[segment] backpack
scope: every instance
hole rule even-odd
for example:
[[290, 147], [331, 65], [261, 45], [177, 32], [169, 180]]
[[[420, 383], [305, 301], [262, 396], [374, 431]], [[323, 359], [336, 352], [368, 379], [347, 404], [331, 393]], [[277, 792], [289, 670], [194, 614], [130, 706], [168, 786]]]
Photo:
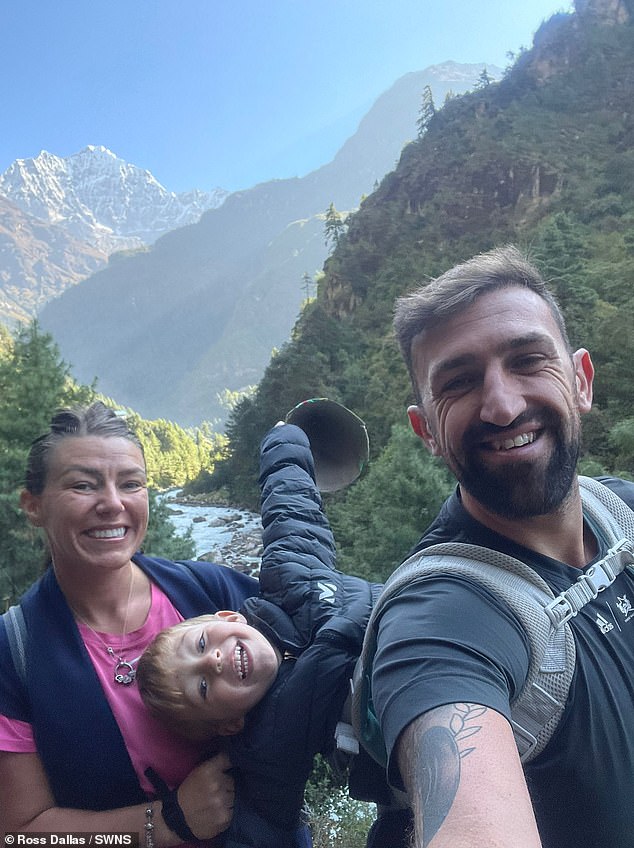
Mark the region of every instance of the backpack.
[[26, 685], [26, 650], [27, 632], [25, 620], [21, 605], [19, 603], [10, 607], [1, 617], [5, 624], [9, 646], [16, 671], [22, 684]]
[[573, 585], [556, 597], [544, 580], [531, 568], [515, 558], [487, 548], [461, 543], [445, 543], [432, 546], [412, 556], [397, 568], [386, 583], [371, 615], [361, 656], [356, 666], [352, 683], [351, 721], [356, 735], [363, 746], [380, 765], [387, 765], [387, 754], [372, 700], [371, 683], [372, 660], [376, 651], [378, 621], [387, 603], [413, 582], [422, 583], [427, 577], [443, 573], [463, 576], [482, 585], [510, 606], [525, 628], [529, 642], [531, 655], [527, 677], [519, 694], [511, 704], [511, 716], [515, 739], [521, 761], [527, 763], [543, 751], [554, 732], [564, 711], [576, 661], [575, 641], [568, 622], [580, 609], [614, 581], [624, 568], [634, 567], [634, 512], [606, 486], [591, 478], [579, 477], [584, 514], [606, 536], [610, 548], [605, 557], [585, 570]]

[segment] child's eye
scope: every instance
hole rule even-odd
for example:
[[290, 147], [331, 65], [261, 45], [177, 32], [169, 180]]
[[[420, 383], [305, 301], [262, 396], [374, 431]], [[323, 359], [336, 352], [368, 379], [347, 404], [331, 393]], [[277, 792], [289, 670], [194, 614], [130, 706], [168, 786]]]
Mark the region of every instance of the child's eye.
[[205, 649], [205, 638], [204, 634], [202, 634], [198, 641], [198, 649], [199, 653], [203, 653]]
[[204, 699], [206, 699], [207, 695], [207, 682], [205, 678], [201, 678], [199, 685], [199, 690], [200, 696]]

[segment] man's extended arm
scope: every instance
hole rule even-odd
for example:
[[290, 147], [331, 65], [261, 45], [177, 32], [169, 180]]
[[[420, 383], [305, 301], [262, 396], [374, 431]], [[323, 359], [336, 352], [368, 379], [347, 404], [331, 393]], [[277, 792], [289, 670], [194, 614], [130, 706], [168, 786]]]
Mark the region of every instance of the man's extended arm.
[[431, 710], [408, 725], [399, 738], [397, 745], [399, 768], [413, 808], [415, 824], [413, 848], [541, 848], [541, 843], [511, 727], [506, 719], [494, 710], [475, 704], [451, 704]]

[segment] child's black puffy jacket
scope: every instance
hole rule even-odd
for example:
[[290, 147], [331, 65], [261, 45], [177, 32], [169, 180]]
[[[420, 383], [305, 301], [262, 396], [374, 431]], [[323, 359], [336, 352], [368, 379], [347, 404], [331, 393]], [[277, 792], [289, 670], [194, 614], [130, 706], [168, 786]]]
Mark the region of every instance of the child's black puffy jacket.
[[362, 646], [364, 631], [380, 586], [335, 571], [335, 543], [314, 480], [313, 462], [306, 434], [293, 424], [274, 427], [262, 441], [260, 474], [264, 550], [260, 576], [260, 597], [249, 599], [243, 609], [249, 621], [278, 646], [284, 658], [274, 685], [260, 704], [248, 716], [244, 733], [230, 739], [230, 756], [238, 770], [235, 815], [226, 839], [226, 848], [298, 848], [311, 845], [309, 836], [301, 823], [304, 789], [317, 752], [328, 753], [334, 745], [334, 729], [349, 691], [349, 679]]

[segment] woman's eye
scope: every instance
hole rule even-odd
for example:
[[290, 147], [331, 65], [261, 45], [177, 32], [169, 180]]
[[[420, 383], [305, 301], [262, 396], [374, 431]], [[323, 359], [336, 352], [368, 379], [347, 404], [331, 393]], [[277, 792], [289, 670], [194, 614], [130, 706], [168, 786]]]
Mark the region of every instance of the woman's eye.
[[84, 491], [89, 491], [94, 487], [90, 483], [83, 481], [79, 481], [72, 484], [72, 488], [77, 491], [83, 492]]
[[205, 678], [200, 679], [199, 688], [199, 692], [200, 696], [204, 699], [206, 699], [207, 695], [207, 682]]
[[122, 488], [126, 490], [135, 492], [141, 490], [145, 488], [145, 484], [139, 481], [129, 481], [124, 484]]

